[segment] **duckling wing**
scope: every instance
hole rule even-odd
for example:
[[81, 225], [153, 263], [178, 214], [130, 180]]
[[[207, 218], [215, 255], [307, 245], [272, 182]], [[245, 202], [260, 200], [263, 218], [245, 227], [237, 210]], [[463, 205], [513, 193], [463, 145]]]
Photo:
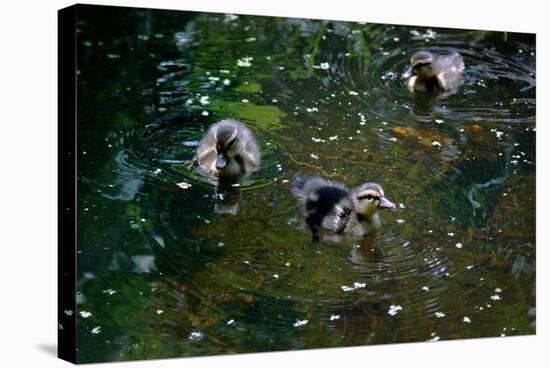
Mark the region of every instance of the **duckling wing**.
[[250, 136], [249, 139], [246, 140], [245, 145], [245, 155], [247, 159], [251, 166], [256, 167], [260, 165], [260, 152], [254, 138]]
[[211, 127], [206, 133], [196, 151], [196, 156], [201, 166], [210, 171], [214, 165], [217, 155], [216, 145], [214, 137], [214, 127]]
[[332, 211], [322, 219], [321, 227], [332, 232], [337, 233], [342, 233], [345, 229], [350, 219], [351, 212], [351, 208], [346, 206], [336, 205]]

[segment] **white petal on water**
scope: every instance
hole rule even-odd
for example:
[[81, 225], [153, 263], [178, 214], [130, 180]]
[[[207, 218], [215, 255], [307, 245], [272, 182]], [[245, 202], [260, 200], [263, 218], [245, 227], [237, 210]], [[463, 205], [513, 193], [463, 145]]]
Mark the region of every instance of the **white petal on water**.
[[467, 323], [471, 323], [471, 319], [469, 317], [465, 316], [464, 315], [463, 322]]
[[99, 334], [101, 331], [101, 327], [99, 326], [94, 327], [91, 331], [91, 333], [95, 334]]
[[228, 85], [230, 85], [231, 81], [228, 79], [224, 79], [223, 82], [223, 84], [227, 86]]
[[113, 294], [117, 293], [117, 291], [110, 288], [102, 291], [104, 294], [114, 295]]
[[340, 315], [331, 315], [330, 317], [330, 321], [337, 320], [341, 319], [340, 318]]
[[423, 290], [427, 292], [430, 290], [428, 286], [423, 286], [422, 289]]
[[234, 319], [230, 319], [227, 323], [227, 325], [231, 325], [236, 321]]
[[391, 316], [395, 316], [396, 315], [403, 309], [401, 305], [390, 305], [390, 307], [387, 313], [391, 315]]
[[444, 120], [440, 119], [435, 119], [435, 123], [439, 124], [443, 124], [444, 122]]
[[74, 312], [71, 310], [65, 310], [64, 313], [65, 314], [68, 316], [72, 316]]
[[501, 300], [501, 299], [500, 295], [496, 294], [490, 297], [491, 299], [492, 300], [496, 300], [494, 301], [500, 300]]
[[455, 236], [455, 233], [451, 232], [447, 234], [448, 236], [453, 237]]
[[156, 313], [159, 315], [163, 313], [164, 313], [164, 311], [159, 309], [158, 311], [157, 309]]
[[86, 311], [82, 310], [84, 311], [80, 311], [79, 314], [80, 314], [82, 318], [88, 318], [93, 314], [90, 312]]
[[317, 112], [319, 111], [318, 108], [314, 107], [310, 107], [312, 108], [306, 108], [306, 111], [309, 113], [313, 112]]
[[310, 157], [317, 160], [320, 158], [318, 156], [312, 153], [311, 155], [310, 153]]
[[344, 285], [340, 287], [344, 292], [353, 291], [359, 289], [365, 288], [366, 287], [366, 283], [354, 282], [353, 286], [352, 287]]
[[435, 312], [435, 316], [439, 319], [440, 318], [444, 318], [446, 316], [445, 313], [441, 312]]
[[502, 291], [502, 289], [500, 288], [496, 288], [495, 291], [495, 293], [501, 293]]
[[279, 275], [277, 274], [273, 274], [273, 277], [276, 279], [280, 278], [279, 277]]
[[348, 92], [349, 94], [354, 96], [359, 95], [359, 93], [354, 91], [350, 91]]
[[330, 64], [327, 62], [322, 62], [324, 63], [320, 63], [319, 67], [321, 68], [319, 69], [326, 70], [330, 68]]
[[441, 146], [441, 143], [437, 141], [433, 141], [432, 144], [432, 146]]
[[244, 57], [242, 58], [237, 60], [237, 66], [242, 67], [249, 67], [253, 64], [251, 62], [253, 59], [253, 57]]
[[460, 249], [461, 247], [462, 249], [462, 243], [456, 243], [456, 245], [455, 246]]
[[308, 323], [308, 320], [296, 320], [296, 322], [292, 325], [295, 327], [299, 327], [304, 325]]
[[210, 103], [209, 98], [209, 96], [201, 96], [199, 101], [201, 105], [206, 105]]
[[183, 182], [175, 184], [182, 189], [186, 190], [187, 189], [191, 187], [192, 185], [190, 183]]
[[404, 219], [396, 219], [396, 223], [398, 224], [402, 224], [406, 222], [405, 221]]
[[204, 116], [208, 116], [209, 114], [209, 112], [205, 110], [206, 111], [202, 111], [201, 115]]
[[334, 140], [338, 139], [338, 135], [333, 136], [329, 137], [329, 140]]
[[195, 341], [199, 341], [203, 339], [204, 335], [202, 332], [191, 332], [189, 335], [189, 340]]

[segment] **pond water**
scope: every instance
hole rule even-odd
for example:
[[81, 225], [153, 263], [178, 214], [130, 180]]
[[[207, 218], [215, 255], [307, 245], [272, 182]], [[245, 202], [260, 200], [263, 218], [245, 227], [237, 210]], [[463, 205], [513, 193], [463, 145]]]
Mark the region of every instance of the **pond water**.
[[[80, 8], [78, 27], [78, 215], [77, 334], [79, 362], [157, 358], [531, 334], [535, 333], [535, 88], [535, 35], [264, 17], [88, 6]], [[380, 183], [397, 208], [383, 213], [384, 226], [376, 235], [360, 240], [311, 243], [311, 234], [301, 227], [300, 209], [291, 192], [291, 181], [297, 174], [317, 174], [354, 186], [370, 180]], [[262, 149], [262, 167], [234, 190], [236, 215], [216, 213], [216, 187], [198, 175], [193, 159], [197, 143], [210, 125], [227, 117], [241, 120], [253, 131]], [[425, 49], [441, 55], [458, 50], [465, 62], [464, 84], [456, 94], [441, 98], [410, 93], [400, 79], [412, 52]]]

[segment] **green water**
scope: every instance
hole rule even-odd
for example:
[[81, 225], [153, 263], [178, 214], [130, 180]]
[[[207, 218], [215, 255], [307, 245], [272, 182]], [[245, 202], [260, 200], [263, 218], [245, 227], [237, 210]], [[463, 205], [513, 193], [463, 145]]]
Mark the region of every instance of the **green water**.
[[[77, 337], [79, 362], [156, 358], [531, 334], [535, 333], [535, 43], [533, 35], [217, 14], [83, 7], [78, 19], [78, 210]], [[354, 186], [366, 181], [378, 181], [398, 209], [382, 213], [384, 224], [379, 233], [366, 239], [312, 244], [311, 235], [301, 226], [300, 209], [289, 188], [296, 174], [318, 174]], [[255, 133], [262, 150], [262, 167], [236, 189], [237, 215], [216, 214], [216, 187], [199, 176], [192, 162], [196, 144], [210, 125], [224, 118], [240, 119]], [[411, 94], [399, 78], [413, 52], [422, 48], [440, 54], [459, 51], [465, 59], [464, 84], [457, 94], [442, 98]]]

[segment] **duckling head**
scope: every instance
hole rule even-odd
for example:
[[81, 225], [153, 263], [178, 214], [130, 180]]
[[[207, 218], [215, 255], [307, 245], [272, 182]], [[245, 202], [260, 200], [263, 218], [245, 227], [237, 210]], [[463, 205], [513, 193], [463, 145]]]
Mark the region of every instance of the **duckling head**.
[[426, 79], [430, 78], [434, 76], [434, 72], [432, 66], [433, 61], [435, 57], [430, 52], [424, 51], [418, 51], [412, 55], [410, 61], [410, 65], [407, 69], [402, 75], [402, 79], [408, 79], [414, 75]]
[[238, 142], [238, 127], [230, 123], [230, 122], [220, 123], [215, 133], [215, 137], [217, 156], [215, 166], [217, 170], [223, 170], [227, 166], [229, 162], [235, 155]]
[[354, 189], [351, 194], [353, 203], [355, 207], [355, 211], [359, 214], [370, 218], [380, 210], [383, 209], [390, 209], [395, 208], [395, 204], [385, 197], [384, 192], [380, 185], [373, 183], [365, 183]]

